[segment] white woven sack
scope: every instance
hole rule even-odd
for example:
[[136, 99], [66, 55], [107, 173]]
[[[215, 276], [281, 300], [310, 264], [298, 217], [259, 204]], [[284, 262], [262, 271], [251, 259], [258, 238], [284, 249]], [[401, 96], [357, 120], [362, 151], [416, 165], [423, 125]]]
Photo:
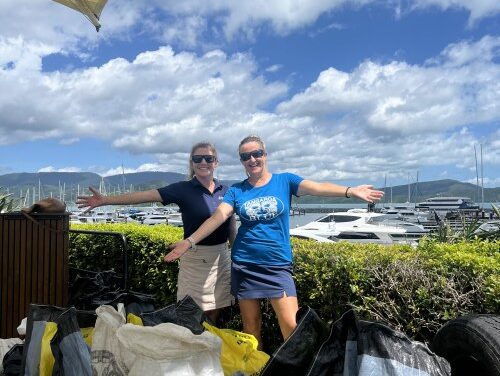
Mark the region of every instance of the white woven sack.
[[113, 306], [103, 305], [96, 309], [97, 318], [94, 331], [91, 352], [91, 358], [93, 374], [97, 376], [104, 376], [109, 375], [124, 376], [129, 374], [129, 369], [127, 364], [133, 364], [135, 359], [135, 355], [126, 349], [118, 340], [116, 334], [117, 330], [125, 324], [126, 320], [123, 307], [119, 307], [119, 313]]
[[199, 335], [195, 335], [187, 328], [171, 323], [164, 323], [151, 327], [144, 327], [128, 324], [120, 327], [116, 334], [120, 342], [126, 349], [134, 354], [135, 359], [133, 364], [128, 363], [131, 376], [209, 376], [224, 376], [220, 361], [221, 339], [209, 332], [204, 332]]

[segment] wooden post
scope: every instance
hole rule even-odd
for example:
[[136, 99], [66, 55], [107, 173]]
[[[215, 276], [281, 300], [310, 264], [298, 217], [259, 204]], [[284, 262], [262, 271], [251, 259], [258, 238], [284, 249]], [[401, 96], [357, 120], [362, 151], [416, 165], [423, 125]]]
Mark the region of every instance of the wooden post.
[[18, 337], [17, 328], [23, 318], [27, 316], [29, 303], [48, 304], [63, 307], [67, 306], [68, 296], [69, 271], [68, 260], [69, 236], [69, 214], [31, 214], [37, 224], [26, 218], [20, 212], [0, 214], [0, 338]]

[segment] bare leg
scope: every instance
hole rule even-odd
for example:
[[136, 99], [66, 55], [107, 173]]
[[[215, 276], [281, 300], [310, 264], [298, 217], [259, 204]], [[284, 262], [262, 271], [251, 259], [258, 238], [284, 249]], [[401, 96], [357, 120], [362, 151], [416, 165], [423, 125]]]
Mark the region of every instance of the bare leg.
[[271, 298], [270, 300], [273, 308], [277, 316], [282, 335], [285, 341], [291, 334], [296, 326], [296, 314], [298, 310], [298, 302], [297, 297], [293, 297], [284, 295], [282, 298]]
[[262, 321], [261, 323], [260, 299], [240, 299], [239, 302], [240, 311], [243, 323], [243, 332], [253, 335], [257, 339], [258, 343], [258, 349], [262, 351], [262, 344], [261, 329]]

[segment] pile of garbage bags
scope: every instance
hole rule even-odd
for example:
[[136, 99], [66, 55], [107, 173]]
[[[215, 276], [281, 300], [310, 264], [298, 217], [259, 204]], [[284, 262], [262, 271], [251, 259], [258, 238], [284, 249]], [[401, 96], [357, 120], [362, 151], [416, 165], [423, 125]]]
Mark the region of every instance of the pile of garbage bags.
[[67, 308], [42, 305], [30, 305], [26, 328], [26, 336], [23, 344], [16, 343], [3, 357], [4, 375], [48, 376], [53, 375], [77, 376], [108, 375], [172, 375], [189, 376], [256, 375], [268, 361], [269, 355], [257, 349], [257, 342], [253, 336], [228, 329], [220, 329], [211, 325], [203, 312], [189, 296], [174, 304], [157, 311], [138, 312], [137, 303], [131, 294], [118, 300], [133, 301], [129, 304], [101, 305], [94, 311], [82, 311], [73, 307]]
[[293, 333], [271, 356], [259, 350], [257, 340], [251, 335], [233, 330], [217, 328], [189, 295], [175, 304], [156, 310], [154, 298], [150, 295], [120, 290], [120, 280], [113, 271], [96, 272], [74, 269], [72, 273], [70, 292], [70, 308], [30, 304], [25, 328], [17, 328], [26, 339], [0, 339], [0, 375], [52, 376], [120, 375], [231, 376], [324, 376], [328, 375], [351, 376], [379, 375], [396, 376], [451, 376], [449, 362], [433, 353], [422, 343], [410, 340], [407, 336], [380, 323], [359, 320], [352, 309], [332, 324], [326, 324], [311, 307], [302, 307], [297, 314], [297, 326]]

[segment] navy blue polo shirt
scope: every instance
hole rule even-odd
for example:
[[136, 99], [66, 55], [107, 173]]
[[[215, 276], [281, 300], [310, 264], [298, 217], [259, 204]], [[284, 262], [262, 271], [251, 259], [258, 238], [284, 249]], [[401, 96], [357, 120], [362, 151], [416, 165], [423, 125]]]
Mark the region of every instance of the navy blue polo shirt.
[[[174, 183], [158, 189], [164, 205], [173, 203], [178, 205], [182, 214], [184, 233], [184, 238], [188, 237], [196, 231], [201, 225], [207, 219], [211, 216], [222, 201], [228, 187], [219, 183], [215, 180], [215, 188], [213, 194], [198, 181], [195, 176], [189, 181], [185, 181]], [[198, 243], [201, 245], [214, 245], [224, 243], [228, 240], [229, 228], [230, 219], [225, 222], [209, 236]]]

